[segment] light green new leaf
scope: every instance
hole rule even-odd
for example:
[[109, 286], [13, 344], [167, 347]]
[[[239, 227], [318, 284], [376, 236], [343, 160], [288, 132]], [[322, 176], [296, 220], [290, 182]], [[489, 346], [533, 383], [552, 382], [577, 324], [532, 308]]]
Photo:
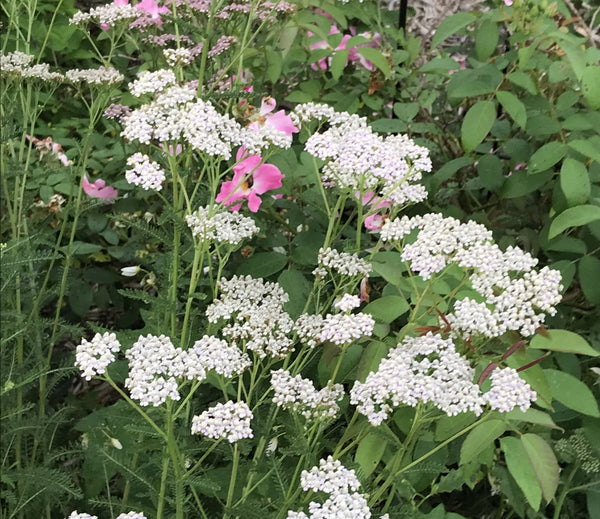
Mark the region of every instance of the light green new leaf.
[[475, 149], [484, 139], [491, 129], [496, 118], [495, 105], [492, 101], [479, 101], [472, 106], [466, 114], [461, 129], [461, 139], [465, 152], [469, 153]]
[[542, 335], [535, 335], [531, 341], [529, 347], [533, 349], [540, 349], [594, 356], [600, 355], [600, 353], [593, 349], [590, 345], [584, 338], [577, 334], [567, 330], [556, 329], [547, 331], [549, 338]]
[[563, 158], [567, 150], [566, 146], [562, 143], [556, 141], [552, 141], [539, 148], [532, 156], [529, 163], [529, 173], [535, 173], [544, 171], [553, 166]]
[[543, 496], [547, 503], [551, 501], [556, 491], [558, 485], [560, 468], [551, 447], [543, 438], [535, 434], [525, 434], [521, 436], [521, 442], [529, 460], [541, 489]]
[[585, 204], [589, 199], [591, 192], [591, 186], [588, 171], [584, 164], [577, 160], [570, 158], [566, 158], [563, 163], [560, 173], [560, 183], [561, 189], [570, 207]]
[[457, 13], [448, 17], [441, 22], [431, 41], [431, 48], [433, 49], [439, 45], [443, 41], [450, 36], [454, 34], [468, 25], [477, 18], [471, 13]]
[[575, 377], [565, 372], [545, 368], [544, 372], [549, 382], [552, 392], [552, 397], [567, 407], [578, 412], [595, 417], [600, 417], [600, 412], [598, 408], [598, 404], [591, 390], [581, 381]]
[[506, 424], [501, 420], [490, 420], [480, 424], [469, 433], [462, 444], [460, 455], [460, 466], [473, 460], [483, 451], [493, 443], [507, 428]]
[[549, 230], [548, 238], [551, 239], [555, 237], [568, 228], [571, 227], [583, 226], [589, 223], [600, 219], [600, 206], [596, 206], [587, 204], [573, 207], [567, 209], [558, 215], [551, 223]]
[[527, 123], [527, 117], [525, 105], [521, 102], [517, 96], [511, 92], [505, 91], [499, 91], [495, 94], [498, 100], [506, 111], [511, 117], [521, 128], [525, 128]]
[[519, 487], [523, 492], [527, 500], [534, 510], [539, 510], [542, 496], [542, 490], [538, 482], [533, 468], [530, 463], [526, 452], [520, 440], [514, 437], [506, 437], [501, 439], [501, 447], [504, 454], [507, 466], [510, 473]]

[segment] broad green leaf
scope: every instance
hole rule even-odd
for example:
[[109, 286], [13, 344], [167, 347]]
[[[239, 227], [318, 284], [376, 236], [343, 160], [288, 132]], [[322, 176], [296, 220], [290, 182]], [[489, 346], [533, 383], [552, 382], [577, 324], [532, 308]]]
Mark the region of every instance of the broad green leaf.
[[281, 53], [278, 51], [267, 48], [266, 51], [267, 75], [269, 82], [276, 83], [281, 75], [283, 61]]
[[473, 22], [476, 18], [472, 13], [458, 13], [450, 16], [443, 20], [439, 25], [431, 41], [431, 48], [433, 49], [439, 45], [443, 41], [450, 36], [454, 34]]
[[558, 485], [560, 468], [551, 447], [544, 439], [537, 435], [528, 433], [521, 436], [521, 442], [530, 462], [543, 495], [546, 502], [550, 502], [554, 496]]
[[570, 141], [567, 143], [569, 147], [582, 154], [600, 163], [600, 137], [596, 136], [593, 136], [588, 139], [578, 139]]
[[496, 117], [495, 104], [491, 101], [479, 101], [469, 109], [464, 118], [461, 129], [461, 139], [465, 152], [469, 153], [475, 149], [484, 139], [491, 129]]
[[[548, 337], [538, 334], [535, 335], [531, 341], [529, 347], [535, 349], [539, 349], [586, 355], [595, 357], [600, 355], [600, 352], [596, 351], [583, 337], [571, 331], [559, 329], [547, 330]], [[600, 280], [600, 277], [596, 279]]]
[[[98, 251], [102, 250], [102, 246], [95, 244], [82, 242], [80, 241], [74, 241], [72, 247], [72, 254], [83, 255], [91, 254]], [[67, 246], [65, 246], [61, 249], [66, 252], [67, 250]]]
[[556, 141], [552, 141], [539, 148], [531, 157], [529, 165], [529, 173], [535, 173], [544, 171], [553, 166], [563, 158], [566, 153], [567, 149], [564, 144]]
[[456, 101], [462, 101], [464, 98], [493, 93], [501, 83], [503, 79], [503, 75], [494, 65], [488, 64], [475, 69], [466, 69], [455, 72], [452, 76], [447, 86], [447, 94], [450, 99]]
[[597, 305], [600, 305], [600, 261], [598, 258], [591, 256], [583, 256], [579, 263], [579, 278], [581, 287], [584, 294], [588, 300]]
[[537, 88], [534, 82], [530, 76], [526, 73], [519, 70], [508, 74], [507, 77], [511, 83], [524, 89], [533, 95], [536, 95], [538, 92]]
[[444, 182], [449, 179], [459, 170], [473, 163], [474, 159], [470, 157], [464, 156], [449, 161], [439, 168], [439, 170], [433, 175], [432, 184], [435, 190]]
[[392, 119], [382, 118], [371, 122], [370, 125], [373, 130], [377, 132], [388, 133], [398, 133], [406, 131], [407, 127], [406, 123], [398, 119]]
[[542, 490], [538, 482], [533, 468], [530, 463], [526, 452], [520, 440], [514, 437], [505, 437], [500, 440], [502, 449], [508, 469], [510, 473], [534, 510], [539, 510], [542, 496]]
[[287, 256], [274, 252], [260, 252], [262, 253], [257, 253], [245, 259], [243, 263], [241, 263], [236, 272], [239, 275], [251, 275], [257, 278], [261, 278], [269, 276], [283, 269], [288, 260]]
[[372, 62], [382, 72], [386, 78], [390, 78], [391, 70], [390, 65], [387, 59], [380, 50], [374, 48], [368, 47], [362, 47], [358, 49], [358, 53], [368, 60]]
[[560, 173], [560, 186], [569, 206], [575, 206], [585, 204], [589, 199], [591, 192], [591, 186], [587, 169], [584, 164], [577, 160], [570, 158], [566, 158], [563, 163]]
[[531, 407], [524, 412], [517, 408], [515, 408], [511, 411], [503, 415], [505, 419], [519, 421], [536, 424], [555, 429], [564, 430], [555, 424], [552, 418], [546, 413]]
[[552, 391], [552, 397], [570, 409], [594, 417], [600, 417], [600, 412], [598, 408], [598, 404], [591, 390], [581, 381], [575, 377], [567, 373], [558, 370], [546, 369], [544, 372], [550, 384]]
[[548, 237], [550, 239], [554, 238], [569, 227], [576, 227], [585, 225], [589, 223], [600, 219], [600, 206], [590, 205], [589, 204], [572, 207], [567, 209], [554, 218], [550, 226]]
[[357, 381], [364, 382], [369, 374], [376, 371], [382, 359], [386, 357], [389, 350], [388, 345], [382, 342], [377, 342], [373, 341], [366, 346], [363, 352], [357, 368], [356, 377]]
[[289, 269], [283, 271], [279, 276], [277, 282], [289, 296], [289, 300], [284, 305], [284, 309], [292, 318], [296, 319], [304, 310], [312, 285], [300, 272], [294, 269]]
[[525, 169], [514, 172], [509, 178], [507, 178], [502, 187], [502, 198], [516, 198], [530, 193], [546, 185], [547, 182], [552, 178], [553, 174], [551, 171], [544, 173], [529, 175]]
[[40, 196], [43, 202], [47, 204], [50, 200], [51, 198], [54, 194], [54, 189], [48, 185], [42, 185], [40, 188]]
[[475, 38], [475, 47], [478, 60], [483, 62], [492, 56], [498, 44], [499, 36], [499, 32], [498, 25], [490, 19], [485, 19], [478, 29]]
[[345, 50], [340, 50], [335, 53], [332, 59], [330, 70], [332, 75], [335, 79], [339, 79], [343, 72], [348, 60], [349, 51], [344, 49]]
[[600, 109], [600, 68], [596, 65], [586, 67], [582, 75], [581, 82], [581, 86], [585, 102], [593, 109]]
[[400, 253], [392, 251], [386, 251], [375, 254], [371, 263], [373, 271], [383, 277], [385, 280], [394, 285], [400, 284], [403, 280], [403, 273], [406, 272], [406, 266], [402, 258]]
[[511, 92], [507, 91], [499, 91], [495, 94], [498, 100], [506, 111], [519, 126], [524, 129], [527, 123], [527, 117], [525, 105], [521, 102], [517, 96]]
[[390, 323], [391, 322], [408, 311], [410, 307], [407, 301], [402, 296], [386, 296], [369, 303], [363, 310], [362, 312], [370, 314], [378, 321], [386, 323]]
[[505, 180], [503, 173], [503, 165], [501, 160], [493, 154], [485, 154], [479, 160], [477, 166], [479, 177], [483, 186], [490, 191], [494, 191], [500, 188], [503, 184]]
[[491, 445], [499, 436], [503, 434], [507, 427], [505, 422], [501, 420], [489, 420], [480, 424], [469, 433], [462, 444], [460, 455], [460, 465], [463, 465], [473, 460], [484, 450]]
[[565, 52], [577, 79], [581, 81], [586, 67], [586, 60], [585, 53], [582, 46], [571, 41], [566, 41], [566, 37], [559, 32], [555, 32], [554, 35], [559, 37], [563, 41], [559, 41], [559, 45]]
[[355, 456], [355, 462], [361, 467], [364, 477], [367, 478], [373, 472], [379, 463], [385, 451], [387, 443], [386, 439], [372, 430], [359, 444]]
[[418, 103], [395, 103], [393, 108], [394, 112], [399, 119], [406, 122], [411, 121], [417, 115], [419, 111], [419, 107]]

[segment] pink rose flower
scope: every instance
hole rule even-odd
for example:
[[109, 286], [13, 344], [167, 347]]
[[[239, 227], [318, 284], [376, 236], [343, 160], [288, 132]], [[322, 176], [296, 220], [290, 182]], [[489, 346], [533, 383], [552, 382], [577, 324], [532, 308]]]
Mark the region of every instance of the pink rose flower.
[[[368, 191], [361, 196], [360, 192], [355, 193], [356, 198], [365, 206], [370, 206], [376, 209], [388, 208], [391, 206], [390, 202], [379, 197], [377, 197], [373, 191]], [[365, 218], [364, 223], [365, 227], [369, 230], [380, 230], [388, 216], [375, 213]]]
[[259, 196], [270, 190], [280, 188], [284, 176], [274, 164], [262, 163], [261, 155], [248, 155], [242, 146], [237, 153], [236, 158], [239, 162], [233, 167], [234, 175], [233, 180], [224, 182], [216, 198], [216, 202], [222, 202], [233, 211], [238, 211], [241, 207], [241, 201], [245, 199], [248, 201], [248, 208], [253, 212], [257, 212], [262, 201]]
[[162, 25], [162, 21], [159, 14], [166, 14], [171, 12], [167, 7], [163, 6], [158, 6], [156, 0], [143, 0], [134, 6], [139, 10], [143, 11], [156, 21], [156, 25], [160, 26]]
[[249, 127], [257, 131], [259, 126], [265, 124], [291, 137], [293, 133], [297, 133], [299, 130], [294, 124], [290, 116], [286, 114], [284, 110], [280, 110], [275, 113], [270, 113], [276, 108], [276, 100], [271, 97], [264, 97], [262, 100], [260, 111], [255, 121], [250, 124]]
[[94, 183], [89, 182], [87, 177], [84, 173], [82, 184], [83, 190], [87, 195], [91, 197], [105, 199], [109, 199], [116, 198], [118, 194], [118, 190], [110, 186], [106, 186], [105, 181], [101, 179], [97, 179]]

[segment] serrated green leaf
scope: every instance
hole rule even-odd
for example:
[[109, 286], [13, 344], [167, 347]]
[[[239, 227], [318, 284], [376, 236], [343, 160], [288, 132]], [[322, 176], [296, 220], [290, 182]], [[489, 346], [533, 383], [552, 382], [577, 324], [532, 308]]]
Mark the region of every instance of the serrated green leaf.
[[575, 377], [567, 373], [558, 370], [546, 369], [544, 372], [549, 382], [552, 392], [552, 397], [567, 407], [581, 413], [595, 417], [600, 417], [600, 412], [598, 408], [598, 403], [590, 389], [585, 384]]
[[483, 451], [492, 444], [499, 436], [503, 434], [507, 427], [503, 420], [489, 420], [480, 424], [469, 432], [461, 447], [460, 456], [460, 466], [472, 461]]
[[498, 100], [506, 111], [519, 126], [524, 129], [527, 123], [527, 115], [525, 106], [516, 95], [508, 91], [499, 91], [495, 94]]
[[547, 330], [548, 337], [538, 334], [535, 335], [531, 341], [529, 347], [535, 349], [539, 349], [586, 355], [595, 357], [600, 355], [600, 353], [591, 347], [591, 345], [581, 336], [571, 331], [558, 329]]
[[600, 219], [600, 206], [591, 205], [587, 204], [573, 207], [567, 209], [554, 218], [550, 226], [549, 231], [548, 238], [551, 239], [557, 236], [569, 227], [576, 227], [585, 225], [589, 223]]
[[491, 129], [496, 118], [495, 105], [492, 101], [479, 101], [469, 109], [464, 118], [461, 129], [461, 139], [465, 152], [469, 153], [475, 149], [484, 139]]

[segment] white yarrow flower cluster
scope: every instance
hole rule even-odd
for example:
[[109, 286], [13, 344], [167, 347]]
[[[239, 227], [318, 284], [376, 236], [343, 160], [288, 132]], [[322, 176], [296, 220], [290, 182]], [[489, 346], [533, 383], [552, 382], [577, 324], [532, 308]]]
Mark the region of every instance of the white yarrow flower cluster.
[[365, 497], [357, 492], [360, 487], [360, 483], [353, 470], [345, 469], [338, 460], [334, 460], [331, 455], [319, 461], [319, 467], [314, 467], [309, 471], [304, 470], [301, 474], [301, 485], [304, 491], [322, 492], [329, 495], [328, 499], [322, 504], [309, 502], [309, 516], [303, 512], [288, 511], [287, 519], [370, 519], [371, 515]]
[[247, 354], [242, 352], [234, 345], [229, 345], [226, 341], [210, 336], [206, 335], [194, 343], [193, 350], [197, 356], [198, 360], [207, 371], [211, 370], [230, 379], [235, 374], [239, 375], [245, 370], [251, 366], [251, 361]]
[[359, 257], [355, 254], [340, 252], [331, 248], [320, 248], [318, 255], [318, 268], [314, 271], [315, 275], [325, 276], [327, 272], [325, 268], [336, 271], [342, 275], [355, 276], [360, 275], [364, 277], [368, 276], [371, 271], [371, 265], [367, 262]]
[[343, 395], [343, 385], [334, 383], [331, 387], [325, 387], [317, 392], [312, 381], [303, 378], [299, 374], [294, 377], [287, 371], [280, 369], [271, 373], [271, 384], [274, 391], [273, 401], [277, 406], [299, 412], [307, 419], [321, 420], [335, 417], [340, 407], [336, 403]]
[[0, 55], [0, 72], [3, 78], [37, 79], [43, 81], [61, 82], [64, 78], [63, 74], [56, 72], [50, 72], [49, 65], [44, 63], [36, 64], [32, 64], [35, 58], [31, 55], [19, 51], [15, 51], [4, 55]]
[[221, 331], [222, 335], [237, 343], [242, 341], [246, 348], [254, 352], [258, 357], [263, 358], [267, 355], [278, 358], [284, 358], [291, 350], [294, 344], [288, 337], [293, 327], [293, 322], [287, 313], [283, 311], [283, 305], [288, 301], [289, 297], [278, 284], [265, 281], [261, 279], [255, 279], [250, 276], [234, 276], [230, 280], [222, 279], [218, 285], [222, 295], [210, 305], [206, 312], [209, 322], [214, 323], [222, 319], [229, 322]]
[[102, 66], [96, 69], [76, 69], [68, 70], [65, 74], [66, 79], [74, 83], [84, 82], [96, 86], [105, 86], [118, 85], [124, 80], [124, 76], [114, 68]]
[[231, 444], [243, 438], [253, 438], [253, 432], [250, 425], [253, 416], [251, 411], [245, 402], [237, 402], [229, 401], [224, 404], [220, 403], [210, 408], [199, 415], [193, 417], [192, 424], [192, 434], [201, 434], [213, 439], [227, 439]]
[[75, 510], [65, 519], [98, 519], [98, 517], [90, 514], [84, 513], [79, 513]]
[[131, 94], [137, 97], [148, 93], [157, 94], [165, 90], [167, 86], [175, 85], [178, 82], [174, 72], [168, 69], [162, 69], [155, 71], [144, 71], [140, 73], [138, 79], [137, 79], [128, 85]]
[[357, 405], [357, 410], [366, 417], [374, 425], [379, 425], [386, 419], [393, 408], [403, 404], [414, 407], [419, 402], [426, 403], [430, 402], [450, 416], [469, 411], [479, 415], [485, 402], [478, 385], [473, 382], [475, 372], [467, 360], [457, 353], [451, 339], [445, 339], [430, 332], [423, 337], [407, 337], [382, 360], [377, 371], [369, 374], [364, 383], [357, 381], [350, 392], [352, 404]]
[[360, 306], [361, 302], [360, 297], [355, 295], [349, 294], [344, 294], [342, 297], [335, 301], [334, 306], [336, 308], [342, 312], [347, 312], [351, 310]]
[[163, 403], [169, 398], [173, 400], [180, 400], [177, 378], [182, 378], [202, 380], [206, 377], [206, 372], [194, 350], [185, 351], [180, 348], [175, 348], [169, 338], [163, 335], [159, 336], [148, 335], [140, 337], [126, 353], [126, 357], [129, 361], [129, 376], [125, 382], [125, 387], [130, 390], [130, 395], [133, 400], [139, 401], [142, 406], [152, 405], [157, 406]]
[[555, 306], [561, 301], [561, 272], [545, 267], [538, 271], [534, 270], [538, 260], [517, 247], [509, 247], [503, 252], [492, 240], [492, 233], [482, 225], [472, 222], [462, 223], [456, 219], [433, 213], [411, 218], [405, 217], [386, 221], [381, 230], [382, 241], [399, 242], [416, 228], [418, 232], [415, 242], [402, 245], [402, 259], [410, 264], [411, 268], [426, 280], [452, 263], [471, 271], [470, 280], [472, 286], [486, 301], [478, 302], [468, 298], [455, 303], [454, 310], [447, 318], [455, 333], [466, 339], [475, 334], [481, 334], [486, 337], [497, 337], [510, 330], [518, 331], [525, 336], [532, 335], [545, 319], [545, 312], [553, 316], [556, 312]]
[[310, 102], [297, 105], [290, 115], [295, 126], [299, 127], [312, 121], [325, 122], [338, 126], [342, 125], [351, 126], [355, 128], [366, 128], [368, 125], [366, 118], [354, 114], [350, 114], [346, 112], [337, 112], [330, 105]]
[[310, 348], [313, 348], [321, 342], [319, 338], [323, 326], [324, 318], [318, 314], [301, 314], [294, 323], [294, 329], [302, 343], [306, 345]]
[[128, 183], [140, 186], [146, 190], [153, 189], [159, 191], [161, 190], [166, 177], [164, 171], [159, 164], [153, 161], [146, 155], [138, 152], [127, 159], [127, 165], [131, 168], [126, 171], [125, 177]]
[[521, 378], [516, 370], [509, 367], [501, 369], [497, 368], [492, 371], [490, 378], [492, 383], [491, 388], [484, 396], [489, 402], [491, 408], [500, 412], [509, 412], [518, 406], [524, 413], [531, 405], [531, 403], [537, 399], [537, 394], [526, 381]]
[[115, 353], [120, 351], [121, 346], [114, 333], [105, 332], [103, 335], [96, 333], [90, 342], [85, 339], [76, 347], [76, 359], [75, 366], [79, 368], [82, 372], [82, 376], [87, 380], [91, 380], [93, 376], [105, 373], [107, 366], [115, 360]]
[[79, 11], [75, 13], [73, 17], [68, 21], [72, 25], [80, 25], [91, 21], [99, 24], [111, 26], [119, 22], [135, 20], [139, 15], [140, 11], [132, 5], [123, 5], [107, 4], [93, 8], [87, 13]]
[[135, 512], [132, 511], [127, 513], [123, 513], [117, 516], [116, 519], [147, 519], [145, 515], [143, 513]]
[[[321, 133], [315, 133], [306, 141], [305, 151], [325, 161], [323, 168], [323, 180], [349, 193], [373, 191], [376, 196], [393, 205], [403, 205], [409, 202], [419, 202], [425, 199], [427, 195], [425, 188], [419, 183], [423, 173], [431, 171], [432, 166], [427, 149], [417, 145], [405, 135], [394, 135], [383, 138], [371, 130], [361, 118], [356, 119], [347, 114], [339, 120], [329, 119], [327, 129]], [[319, 116], [327, 111], [313, 106], [295, 110], [296, 117], [303, 120], [312, 112]]]
[[237, 212], [223, 211], [212, 214], [212, 209], [208, 207], [200, 207], [197, 211], [190, 215], [186, 215], [186, 221], [191, 230], [194, 235], [204, 241], [216, 240], [218, 242], [224, 242], [234, 245], [238, 245], [243, 239], [248, 239], [258, 233], [259, 229], [252, 218], [243, 215]]
[[337, 345], [346, 345], [364, 336], [369, 336], [372, 334], [375, 322], [371, 315], [362, 313], [356, 314], [328, 314], [324, 320], [318, 338], [319, 342], [330, 342]]

